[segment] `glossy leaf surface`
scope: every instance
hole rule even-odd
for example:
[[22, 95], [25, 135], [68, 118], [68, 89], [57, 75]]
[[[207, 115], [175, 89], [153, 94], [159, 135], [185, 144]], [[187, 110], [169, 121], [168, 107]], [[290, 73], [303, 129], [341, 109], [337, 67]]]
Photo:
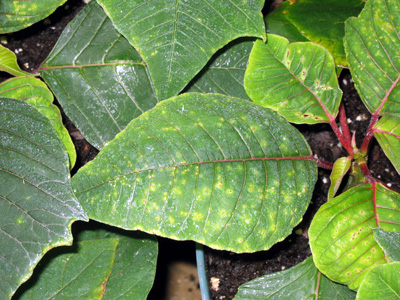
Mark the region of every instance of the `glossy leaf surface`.
[[383, 116], [374, 127], [373, 131], [375, 137], [379, 143], [386, 155], [390, 160], [397, 171], [400, 175], [400, 159], [399, 155], [400, 151], [400, 117], [388, 116]]
[[310, 257], [301, 263], [289, 269], [257, 278], [240, 286], [237, 294], [234, 299], [237, 300], [267, 300], [290, 299], [303, 300], [310, 299], [333, 300], [348, 300], [355, 299], [356, 294], [346, 286], [332, 282], [326, 276], [322, 275], [314, 265], [312, 257]]
[[43, 0], [37, 1], [15, 0], [10, 0], [6, 1], [0, 1], [0, 33], [5, 33], [17, 31], [27, 27], [43, 19], [52, 13], [55, 9], [67, 1], [65, 0]]
[[54, 247], [71, 243], [72, 239], [70, 228], [72, 222], [77, 219], [85, 219], [86, 217], [72, 191], [69, 174], [68, 161], [68, 156], [64, 147], [48, 119], [42, 115], [30, 105], [20, 100], [5, 98], [0, 98], [0, 202], [1, 206], [0, 231], [0, 252], [2, 258], [0, 262], [0, 298], [6, 299], [13, 294], [18, 286], [29, 278], [34, 267], [45, 252]]
[[105, 147], [95, 159], [80, 170], [73, 178], [73, 186], [81, 203], [92, 219], [127, 229], [136, 229], [179, 240], [191, 239], [215, 248], [231, 250], [237, 252], [251, 252], [267, 249], [288, 235], [300, 220], [310, 200], [316, 177], [316, 166], [308, 146], [298, 131], [272, 111], [258, 106], [248, 101], [216, 94], [184, 94], [184, 95], [164, 101], [129, 124], [127, 128]]
[[104, 292], [104, 287], [110, 274], [118, 240], [114, 239], [104, 239], [102, 240], [83, 241], [75, 244], [75, 251], [71, 251], [70, 247], [61, 249], [64, 251], [51, 251], [48, 262], [44, 264], [40, 263], [36, 271], [40, 274], [32, 278], [36, 279], [34, 285], [16, 298], [20, 300], [31, 299], [101, 299]]
[[158, 251], [158, 246], [157, 239], [153, 236], [148, 235], [141, 232], [131, 232], [91, 222], [89, 225], [84, 224], [83, 229], [77, 235], [77, 241], [109, 239], [116, 239], [118, 242], [112, 266], [112, 271], [104, 287], [103, 300], [114, 299], [126, 299], [145, 300], [153, 284], [155, 275]]
[[100, 149], [118, 133], [133, 119], [154, 106], [157, 102], [148, 74], [147, 68], [139, 55], [126, 39], [119, 34], [101, 8], [95, 1], [91, 1], [66, 28], [52, 52], [48, 58], [41, 67], [40, 73], [54, 93], [68, 116], [91, 144]]
[[391, 232], [383, 230], [380, 228], [376, 228], [374, 229], [373, 230], [375, 239], [384, 251], [389, 258], [395, 261], [400, 261], [400, 232]]
[[340, 186], [341, 183], [344, 177], [350, 168], [351, 164], [351, 159], [348, 157], [341, 157], [335, 161], [330, 177], [331, 183], [328, 193], [328, 200], [332, 199], [335, 195]]
[[20, 300], [27, 299], [49, 299], [65, 297], [79, 299], [133, 299], [138, 300], [146, 298], [154, 280], [157, 255], [157, 242], [155, 238], [139, 232], [133, 233], [91, 222], [92, 223], [77, 223], [78, 231], [74, 224], [74, 246], [54, 249], [46, 255], [35, 270], [34, 275], [29, 281], [18, 290], [16, 299]]
[[384, 252], [375, 240], [372, 229], [378, 227], [388, 231], [400, 231], [400, 195], [378, 183], [360, 185], [347, 191], [323, 205], [314, 217], [309, 230], [310, 244], [316, 266], [320, 271], [333, 280], [348, 285], [353, 289], [357, 289], [369, 269], [376, 265], [386, 263]]
[[292, 22], [288, 19], [286, 10], [292, 5], [289, 1], [285, 1], [280, 4], [280, 6], [271, 13], [265, 16], [265, 20], [267, 32], [272, 34], [279, 35], [286, 38], [291, 42], [303, 42], [310, 41], [305, 37], [304, 37]]
[[400, 299], [400, 262], [397, 262], [384, 265], [380, 265], [371, 270], [367, 275], [361, 285], [359, 290], [357, 294], [357, 299], [362, 300], [380, 300], [384, 299], [387, 300], [391, 300]]
[[68, 132], [62, 122], [61, 114], [57, 106], [53, 105], [53, 95], [42, 81], [36, 78], [30, 77], [16, 77], [0, 83], [0, 96], [18, 99], [25, 101], [33, 106], [49, 119], [68, 152], [70, 167], [71, 170], [74, 165], [76, 160], [76, 153], [74, 145]]
[[296, 27], [299, 32], [309, 40], [319, 44], [328, 50], [333, 56], [337, 65], [347, 66], [346, 57], [343, 44], [343, 39], [345, 32], [345, 28], [344, 21], [350, 17], [357, 16], [363, 8], [365, 2], [362, 0], [297, 0], [291, 5], [286, 5], [282, 12], [289, 21]]
[[400, 91], [398, 87], [398, 83], [400, 79], [400, 60], [398, 57], [398, 50], [400, 47], [400, 35], [399, 31], [400, 17], [400, 5], [397, 1], [385, 0], [371, 0], [366, 3], [365, 8], [358, 18], [350, 18], [346, 23], [345, 47], [349, 64], [356, 87], [364, 103], [371, 113], [375, 113], [379, 115], [390, 114], [399, 116], [400, 112], [399, 108], [400, 104]]
[[[33, 75], [29, 73], [22, 70], [21, 69], [18, 64], [16, 56], [12, 51], [1, 45], [0, 46], [0, 71], [3, 71], [15, 76], [33, 76]], [[1, 6], [1, 1], [0, 4]]]
[[258, 104], [275, 110], [289, 121], [295, 123], [315, 123], [328, 122], [337, 115], [342, 93], [337, 82], [334, 62], [330, 54], [322, 47], [311, 42], [289, 44], [288, 39], [275, 35], [269, 34], [267, 43], [257, 40], [250, 55], [249, 64], [245, 76], [245, 89], [251, 99]]
[[244, 36], [252, 36], [265, 39], [265, 30], [261, 10], [265, 1], [259, 0], [204, 1], [190, 0], [183, 1], [167, 0], [152, 0], [144, 2], [140, 0], [123, 1], [109, 0], [98, 0], [117, 28], [141, 54], [148, 66], [159, 99], [165, 99], [177, 95], [207, 63], [213, 54], [234, 39]]
[[241, 39], [233, 42], [217, 52], [210, 62], [194, 79], [184, 91], [185, 92], [218, 93], [244, 99], [249, 99], [244, 88], [244, 76], [251, 50], [254, 44], [254, 41]]

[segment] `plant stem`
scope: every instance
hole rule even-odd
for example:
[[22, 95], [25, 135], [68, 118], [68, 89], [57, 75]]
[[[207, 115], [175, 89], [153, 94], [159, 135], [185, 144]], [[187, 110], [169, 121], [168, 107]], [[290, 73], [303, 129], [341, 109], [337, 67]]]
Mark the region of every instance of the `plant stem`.
[[343, 136], [347, 143], [351, 145], [351, 140], [352, 140], [349, 128], [347, 121], [347, 118], [343, 102], [342, 102], [340, 106], [339, 118]]
[[373, 136], [374, 130], [373, 132], [373, 128], [378, 121], [379, 119], [379, 114], [375, 112], [372, 116], [370, 122], [369, 127], [368, 125], [367, 133], [363, 141], [360, 151], [363, 155], [366, 155], [368, 150], [369, 144]]
[[350, 155], [353, 155], [353, 148], [352, 148], [350, 143], [348, 143], [344, 136], [342, 134], [340, 130], [335, 121], [336, 120], [332, 120], [329, 122], [335, 134], [343, 146], [347, 151]]
[[314, 160], [316, 162], [318, 167], [323, 168], [328, 170], [332, 170], [333, 168], [333, 163], [332, 163], [325, 161], [319, 160], [319, 159], [315, 157], [314, 156], [312, 160]]

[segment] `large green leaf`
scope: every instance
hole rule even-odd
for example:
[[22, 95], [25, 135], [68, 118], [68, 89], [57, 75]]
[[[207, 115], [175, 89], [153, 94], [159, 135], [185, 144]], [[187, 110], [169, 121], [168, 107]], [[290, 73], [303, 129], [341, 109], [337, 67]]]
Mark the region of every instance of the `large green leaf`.
[[283, 1], [280, 6], [271, 13], [265, 16], [265, 20], [267, 32], [272, 34], [279, 35], [286, 38], [291, 42], [303, 42], [310, 41], [305, 37], [304, 37], [292, 22], [287, 18], [287, 14], [286, 10], [292, 5], [289, 1]]
[[77, 235], [77, 240], [80, 241], [106, 239], [118, 239], [118, 245], [116, 250], [111, 273], [104, 288], [103, 300], [112, 299], [128, 300], [133, 299], [137, 300], [141, 299], [145, 300], [153, 284], [155, 276], [158, 251], [158, 244], [156, 238], [140, 232], [130, 232], [115, 228], [108, 227], [92, 222], [89, 225], [85, 224]]
[[267, 43], [257, 40], [250, 55], [249, 64], [245, 76], [245, 89], [252, 100], [261, 105], [275, 110], [289, 121], [295, 123], [314, 123], [329, 122], [337, 116], [342, 93], [337, 83], [334, 60], [327, 50], [320, 46], [310, 42], [289, 44], [288, 39], [275, 35], [269, 34]]
[[179, 1], [175, 0], [151, 0], [147, 1], [135, 0], [128, 1], [110, 0], [98, 0], [117, 28], [135, 47], [143, 57], [148, 66], [159, 99], [165, 99], [178, 94], [206, 64], [213, 54], [229, 42], [239, 37], [246, 36], [259, 37], [265, 39], [265, 33], [264, 24], [261, 12], [264, 2], [263, 0], [198, 1], [194, 0]]
[[185, 92], [218, 93], [226, 95], [245, 99], [249, 99], [244, 88], [244, 77], [250, 53], [255, 41], [251, 40], [237, 40], [220, 50], [204, 69], [199, 73], [184, 91]]
[[398, 56], [398, 50], [400, 47], [400, 34], [398, 30], [400, 27], [400, 4], [398, 1], [386, 0], [370, 0], [366, 4], [364, 9], [358, 18], [350, 18], [346, 23], [345, 47], [349, 64], [355, 85], [364, 103], [371, 113], [375, 113], [379, 115], [390, 114], [400, 116], [400, 91], [398, 87], [398, 83], [400, 79], [400, 60]]
[[378, 121], [373, 130], [375, 138], [376, 138], [386, 155], [390, 160], [397, 171], [400, 175], [400, 155], [399, 157], [400, 149], [400, 117], [388, 116], [384, 116]]
[[74, 123], [88, 141], [97, 148], [101, 149], [105, 143], [111, 140], [134, 118], [154, 106], [157, 102], [145, 64], [133, 47], [116, 31], [111, 22], [100, 7], [95, 1], [91, 1], [66, 28], [52, 52], [48, 58], [41, 67], [40, 73], [54, 93], [68, 116]]
[[374, 228], [373, 230], [375, 239], [384, 251], [389, 258], [395, 261], [400, 261], [400, 232], [391, 232], [383, 230], [380, 228]]
[[56, 246], [70, 244], [73, 240], [69, 229], [73, 220], [86, 218], [72, 191], [70, 183], [67, 152], [48, 119], [30, 105], [20, 100], [5, 98], [0, 98], [0, 202], [1, 206], [0, 231], [0, 299], [6, 299], [12, 295], [20, 284], [29, 278], [34, 267], [46, 251]]
[[[21, 69], [18, 64], [16, 55], [13, 52], [1, 45], [0, 46], [0, 71], [3, 71], [15, 76], [33, 76], [33, 75], [29, 73], [22, 70]], [[1, 1], [0, 4], [1, 6]]]
[[25, 101], [33, 106], [49, 119], [68, 152], [70, 165], [71, 170], [74, 165], [76, 160], [76, 153], [74, 145], [68, 132], [62, 122], [61, 114], [57, 106], [53, 105], [53, 95], [42, 81], [36, 78], [28, 77], [15, 77], [0, 83], [0, 96], [19, 99]]
[[54, 249], [47, 258], [46, 264], [41, 262], [35, 272], [40, 273], [36, 276], [33, 276], [34, 281], [29, 289], [27, 289], [17, 298], [18, 300], [43, 299], [80, 299], [84, 300], [101, 299], [110, 274], [116, 249], [118, 243], [118, 239], [104, 239], [100, 240], [84, 241], [77, 243], [72, 250], [71, 247], [60, 249]]
[[323, 205], [314, 217], [309, 230], [310, 244], [316, 266], [320, 271], [333, 280], [348, 285], [353, 289], [357, 289], [369, 269], [376, 265], [386, 263], [385, 254], [375, 240], [372, 229], [378, 227], [388, 231], [400, 231], [400, 195], [378, 183], [362, 184], [347, 191]]
[[304, 300], [308, 299], [331, 300], [348, 300], [355, 299], [356, 294], [347, 287], [333, 282], [319, 272], [315, 266], [312, 257], [310, 257], [301, 263], [289, 269], [257, 278], [240, 286], [237, 294], [234, 299], [237, 300], [268, 300], [289, 299]]
[[397, 262], [384, 265], [380, 265], [371, 270], [367, 275], [361, 285], [357, 295], [357, 300], [393, 300], [400, 299], [400, 262]]
[[139, 232], [129, 232], [91, 222], [82, 224], [76, 233], [74, 229], [74, 243], [72, 247], [63, 247], [52, 250], [40, 262], [31, 279], [19, 289], [14, 299], [53, 299], [57, 298], [80, 299], [136, 299], [134, 300], [145, 299], [152, 286], [155, 274], [157, 255], [157, 242], [155, 238]]
[[67, 1], [65, 0], [43, 0], [37, 1], [15, 0], [0, 1], [0, 33], [5, 33], [17, 31], [29, 26], [36, 22], [37, 22], [51, 14], [55, 9]]
[[73, 178], [73, 186], [79, 200], [92, 219], [127, 229], [137, 229], [175, 239], [191, 239], [215, 248], [231, 250], [237, 252], [250, 252], [267, 249], [288, 235], [299, 222], [309, 203], [316, 177], [316, 165], [303, 136], [273, 111], [258, 106], [248, 101], [216, 94], [186, 94], [161, 102], [154, 108], [133, 121], [113, 141], [106, 145], [96, 158], [80, 170]]
[[283, 13], [288, 21], [296, 27], [299, 32], [309, 40], [318, 43], [330, 51], [338, 65], [347, 66], [346, 56], [343, 45], [343, 39], [345, 32], [345, 28], [344, 21], [350, 17], [357, 16], [363, 8], [365, 2], [362, 0], [296, 0], [290, 5], [285, 5]]

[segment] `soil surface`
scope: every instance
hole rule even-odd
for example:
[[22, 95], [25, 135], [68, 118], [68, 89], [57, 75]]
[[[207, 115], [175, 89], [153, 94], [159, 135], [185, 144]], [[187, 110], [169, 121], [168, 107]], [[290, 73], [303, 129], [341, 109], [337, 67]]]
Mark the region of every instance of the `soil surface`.
[[[218, 251], [206, 248], [206, 261], [209, 278], [219, 279], [219, 284], [210, 290], [212, 299], [219, 300], [223, 299], [227, 300], [233, 298], [241, 284], [260, 276], [289, 268], [301, 262], [311, 255], [307, 232], [313, 216], [321, 205], [326, 202], [326, 195], [329, 188], [329, 171], [320, 169], [317, 183], [311, 203], [301, 223], [294, 229], [293, 234], [274, 246], [270, 250], [251, 254], [235, 254], [224, 251]], [[48, 55], [65, 27], [86, 4], [80, 0], [70, 0], [44, 21], [39, 22], [28, 28], [12, 34], [2, 35], [2, 44], [16, 53], [21, 68], [29, 72], [35, 72]], [[343, 99], [351, 131], [356, 133], [357, 146], [361, 145], [364, 133], [369, 123], [370, 114], [363, 105], [355, 89], [349, 72], [344, 70], [338, 80], [344, 93]], [[313, 151], [321, 160], [333, 162], [338, 158], [346, 154], [328, 125], [316, 126], [302, 125], [297, 127], [305, 136]], [[159, 270], [157, 274], [156, 283], [150, 295], [152, 299], [159, 299], [165, 289], [165, 269], [171, 259], [176, 259], [177, 255], [167, 255], [178, 252], [181, 259], [184, 255], [192, 264], [194, 260], [194, 244], [190, 242], [177, 242], [164, 239], [160, 239], [160, 247]], [[369, 165], [372, 175], [391, 186], [395, 191], [400, 191], [400, 177], [379, 147], [376, 141], [372, 142], [370, 153]], [[65, 124], [70, 132], [77, 149], [78, 158], [76, 167], [73, 172], [96, 156], [98, 151], [87, 143], [67, 117], [63, 115]], [[11, 77], [4, 73], [0, 72], [0, 82]]]

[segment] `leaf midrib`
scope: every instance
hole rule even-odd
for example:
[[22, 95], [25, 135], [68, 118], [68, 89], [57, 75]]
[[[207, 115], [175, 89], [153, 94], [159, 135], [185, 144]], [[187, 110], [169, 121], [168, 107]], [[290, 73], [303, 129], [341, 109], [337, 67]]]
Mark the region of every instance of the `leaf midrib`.
[[188, 163], [172, 165], [161, 166], [145, 168], [139, 169], [125, 174], [121, 174], [81, 191], [74, 191], [76, 195], [81, 194], [87, 191], [102, 185], [108, 182], [110, 182], [122, 177], [131, 175], [137, 173], [154, 170], [169, 168], [176, 168], [193, 165], [211, 164], [233, 162], [241, 162], [245, 163], [248, 161], [255, 161], [278, 160], [306, 160], [315, 161], [315, 158], [311, 155], [309, 156], [287, 157], [269, 157], [257, 158], [229, 159], [202, 161]]

